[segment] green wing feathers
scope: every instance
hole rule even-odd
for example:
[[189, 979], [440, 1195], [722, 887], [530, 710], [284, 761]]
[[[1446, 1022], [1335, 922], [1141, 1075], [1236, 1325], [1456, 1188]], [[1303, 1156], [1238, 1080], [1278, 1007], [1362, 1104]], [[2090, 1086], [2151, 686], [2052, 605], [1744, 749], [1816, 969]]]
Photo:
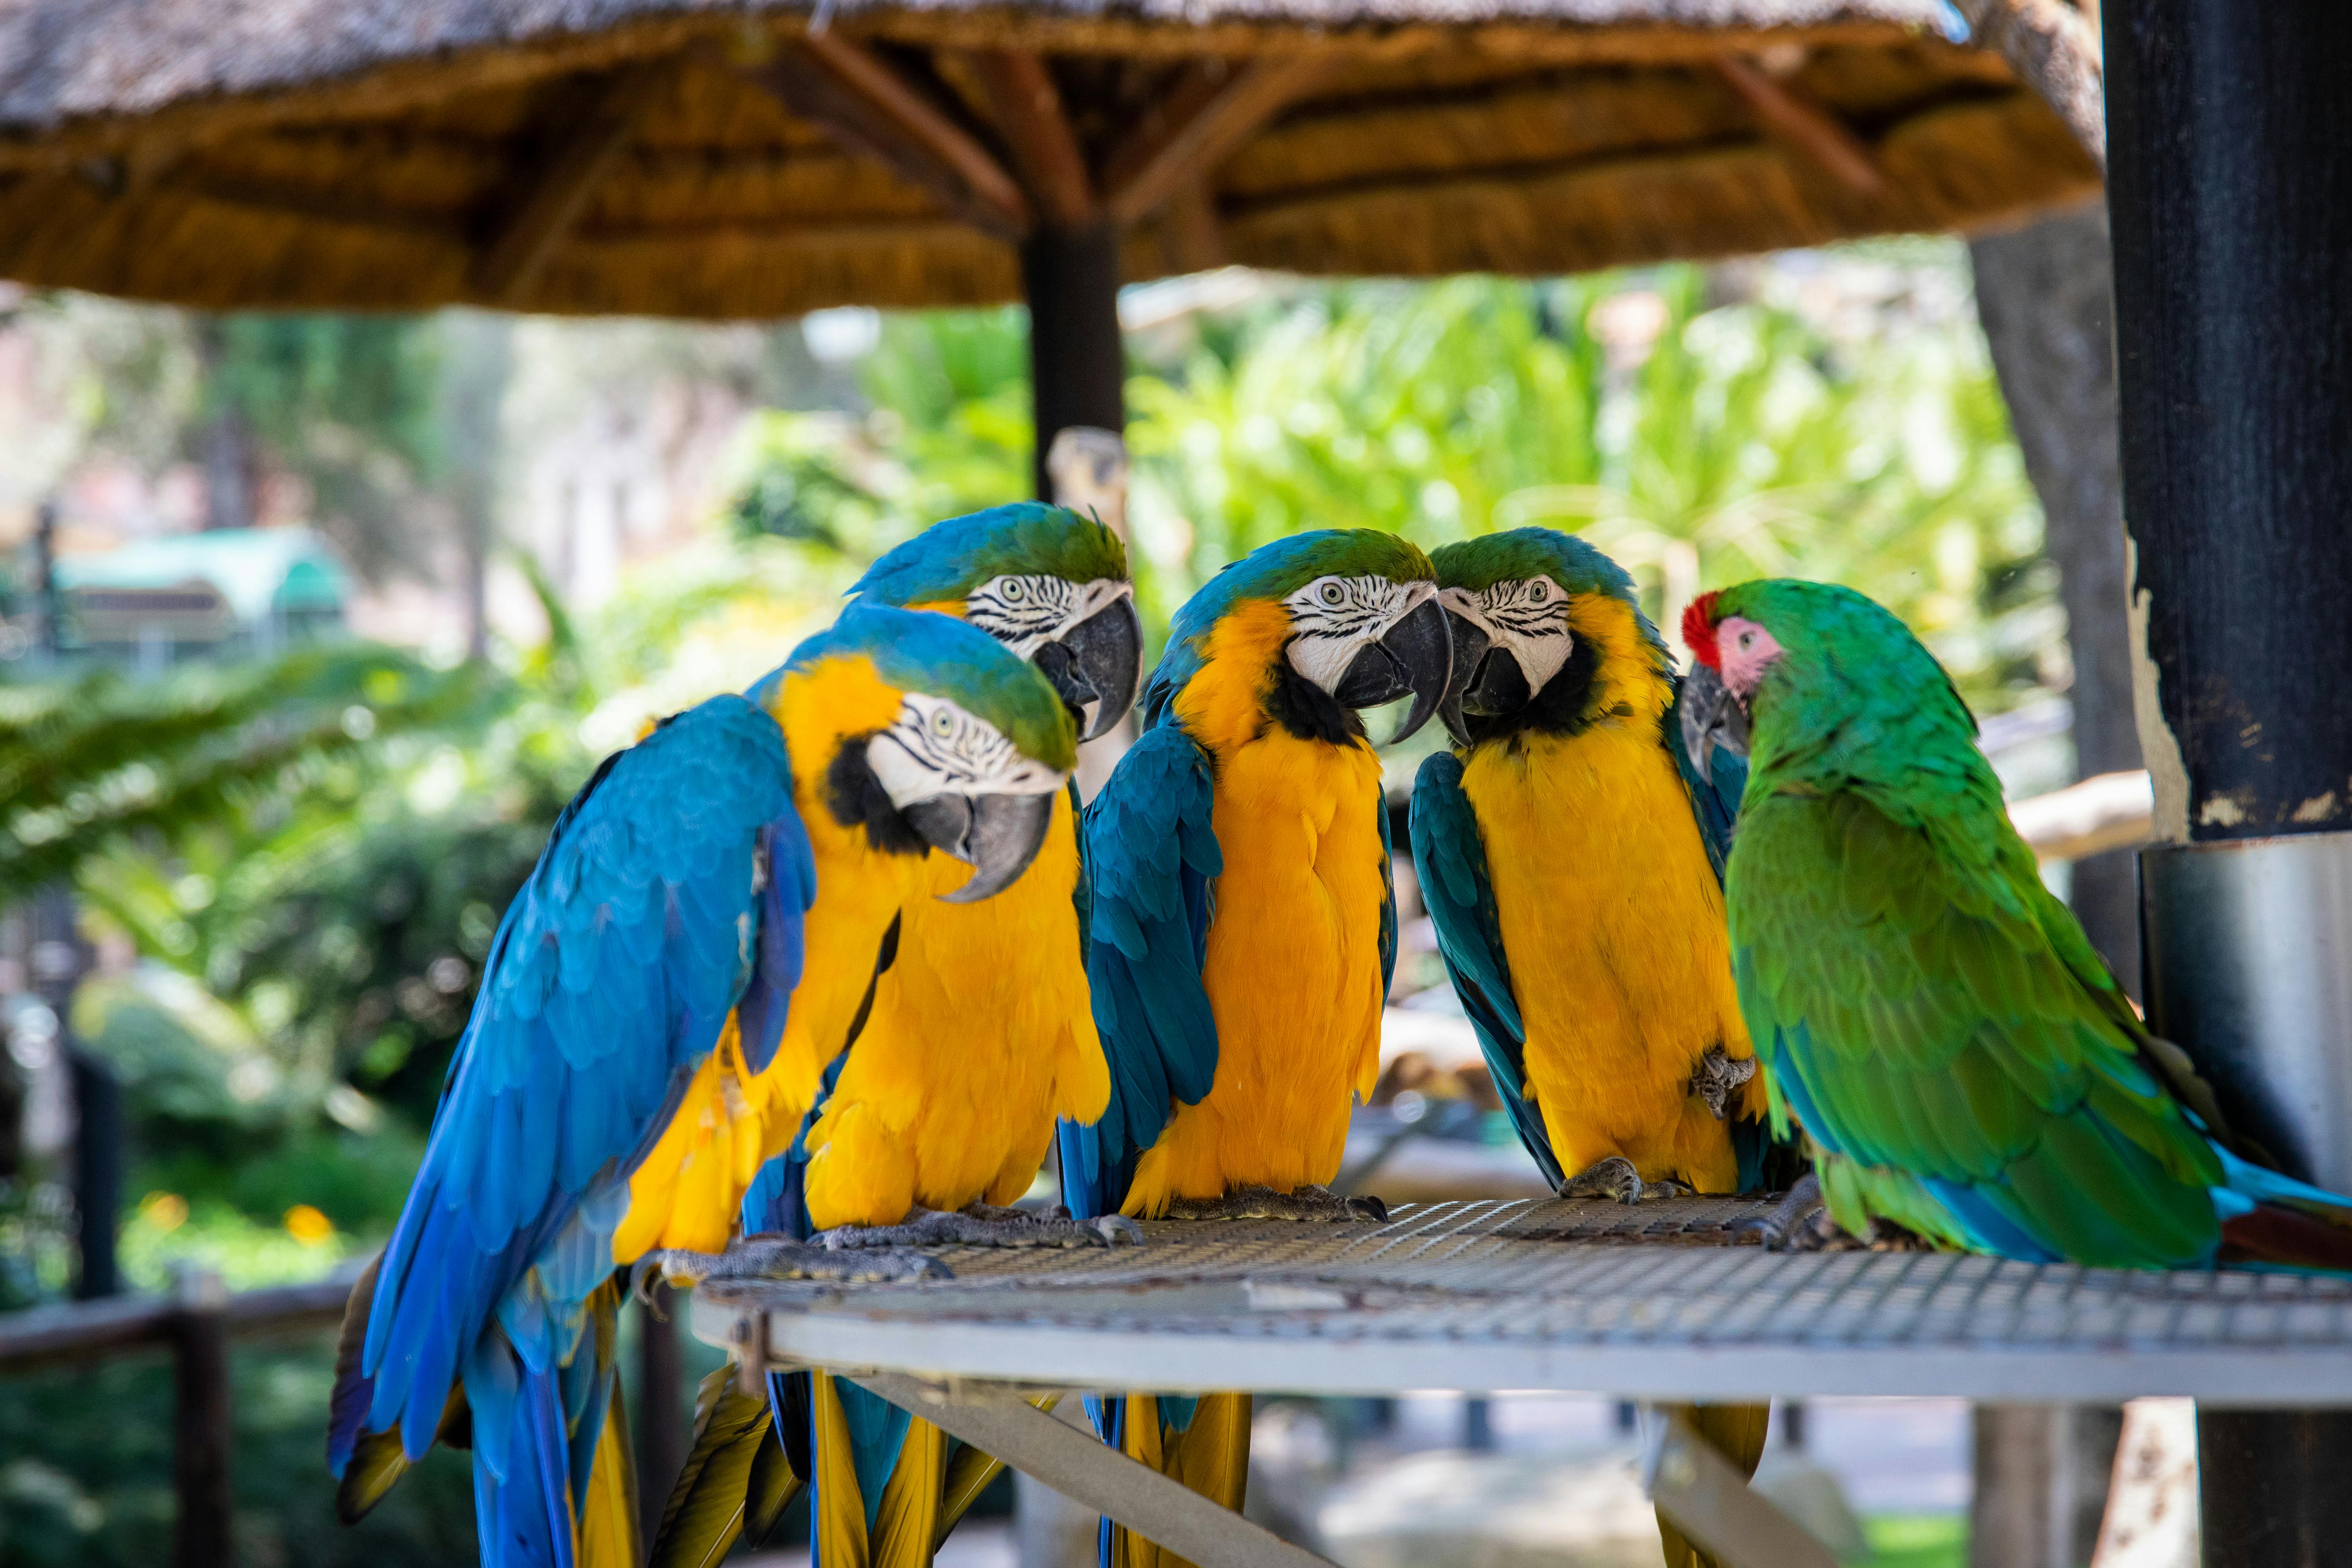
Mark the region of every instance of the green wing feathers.
[[1990, 1250], [2017, 1251], [2020, 1235], [2038, 1252], [2130, 1267], [2210, 1258], [2218, 1231], [2210, 1189], [2223, 1179], [2217, 1155], [2168, 1093], [2167, 1072], [2078, 927], [2040, 884], [2030, 852], [2007, 826], [1954, 818], [1899, 820], [1857, 792], [1825, 795], [1773, 794], [1748, 801], [1727, 892], [1743, 1010], [1769, 1074], [1776, 1121], [1795, 1115], [1826, 1153], [1877, 1171], [1823, 1176], [1849, 1209], [1876, 1197], [1886, 1218]]

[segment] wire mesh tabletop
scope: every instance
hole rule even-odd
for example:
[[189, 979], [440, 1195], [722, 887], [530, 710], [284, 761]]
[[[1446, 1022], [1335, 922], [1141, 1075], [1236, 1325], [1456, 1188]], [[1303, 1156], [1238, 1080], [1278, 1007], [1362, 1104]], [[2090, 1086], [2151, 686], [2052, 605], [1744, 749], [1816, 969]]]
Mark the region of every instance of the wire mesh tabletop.
[[1148, 1223], [1145, 1246], [1076, 1249], [939, 1248], [954, 1279], [917, 1283], [709, 1282], [696, 1292], [694, 1331], [713, 1344], [760, 1344], [776, 1364], [818, 1364], [1055, 1386], [1380, 1394], [1421, 1389], [1571, 1390], [1657, 1398], [1897, 1394], [2066, 1401], [2179, 1394], [2223, 1405], [2352, 1405], [2352, 1279], [2242, 1271], [2128, 1272], [1921, 1252], [1767, 1253], [1733, 1227], [1768, 1206], [1759, 1199], [1691, 1198], [1622, 1205], [1590, 1201], [1465, 1202], [1398, 1207], [1387, 1224], [1326, 1225], [1272, 1220]]

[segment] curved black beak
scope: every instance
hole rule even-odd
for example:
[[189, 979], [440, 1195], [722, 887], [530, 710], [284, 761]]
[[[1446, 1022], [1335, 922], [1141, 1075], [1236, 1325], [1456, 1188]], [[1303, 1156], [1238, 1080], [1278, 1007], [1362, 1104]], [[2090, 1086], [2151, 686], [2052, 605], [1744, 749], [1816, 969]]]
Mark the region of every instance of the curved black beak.
[[970, 903], [985, 900], [1011, 885], [1034, 860], [1045, 837], [1056, 793], [1033, 795], [938, 795], [906, 807], [902, 815], [929, 845], [974, 867], [974, 873], [961, 887], [940, 896], [943, 902]]
[[1097, 738], [1115, 726], [1134, 704], [1140, 683], [1141, 626], [1131, 595], [1123, 595], [1056, 640], [1040, 645], [1031, 660], [1045, 675], [1077, 718], [1081, 742]]
[[1414, 700], [1400, 730], [1387, 742], [1393, 745], [1411, 736], [1438, 710], [1447, 694], [1453, 666], [1453, 645], [1444, 611], [1433, 597], [1422, 603], [1393, 624], [1378, 641], [1364, 647], [1352, 661], [1331, 695], [1341, 706], [1352, 709], [1372, 708], [1411, 694]]
[[1464, 747], [1473, 743], [1464, 719], [1465, 698], [1480, 663], [1493, 645], [1486, 632], [1475, 622], [1450, 610], [1446, 614], [1451, 640], [1451, 668], [1446, 692], [1440, 705], [1440, 717], [1450, 735]]
[[1714, 751], [1717, 746], [1744, 758], [1749, 751], [1749, 716], [1746, 704], [1724, 684], [1716, 668], [1698, 663], [1683, 679], [1677, 700], [1681, 738], [1685, 751], [1701, 779], [1712, 783], [1711, 766]]

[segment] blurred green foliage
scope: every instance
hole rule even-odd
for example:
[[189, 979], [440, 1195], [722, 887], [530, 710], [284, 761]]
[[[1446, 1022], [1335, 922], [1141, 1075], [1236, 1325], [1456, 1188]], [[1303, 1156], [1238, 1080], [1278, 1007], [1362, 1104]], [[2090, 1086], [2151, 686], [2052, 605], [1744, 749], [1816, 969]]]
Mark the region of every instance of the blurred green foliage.
[[[0, 1403], [0, 1560], [16, 1568], [145, 1568], [172, 1559], [172, 1384], [170, 1363], [161, 1355], [142, 1355], [10, 1379]], [[237, 1437], [231, 1462], [236, 1558], [247, 1568], [383, 1568], [384, 1564], [469, 1563], [475, 1555], [467, 1456], [436, 1449], [355, 1529], [338, 1525], [322, 1463], [322, 1417], [332, 1376], [332, 1342], [323, 1339], [294, 1349], [273, 1345], [233, 1348], [231, 1407]]]

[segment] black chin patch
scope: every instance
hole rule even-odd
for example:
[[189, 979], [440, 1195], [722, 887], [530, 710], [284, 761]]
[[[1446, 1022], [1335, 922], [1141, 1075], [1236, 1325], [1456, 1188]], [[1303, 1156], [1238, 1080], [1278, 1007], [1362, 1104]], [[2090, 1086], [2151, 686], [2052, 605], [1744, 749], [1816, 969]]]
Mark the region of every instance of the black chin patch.
[[1295, 737], [1341, 745], [1366, 733], [1356, 712], [1340, 705], [1331, 695], [1296, 671], [1286, 652], [1276, 659], [1274, 678], [1261, 705], [1268, 718]]
[[825, 803], [835, 820], [845, 828], [865, 827], [871, 847], [885, 853], [920, 856], [929, 847], [893, 805], [866, 759], [871, 732], [845, 738], [827, 768], [825, 777]]
[[1599, 654], [1592, 641], [1578, 637], [1564, 665], [1533, 699], [1507, 714], [1485, 717], [1465, 713], [1463, 720], [1473, 744], [1528, 731], [1575, 735], [1601, 716], [1594, 708]]

